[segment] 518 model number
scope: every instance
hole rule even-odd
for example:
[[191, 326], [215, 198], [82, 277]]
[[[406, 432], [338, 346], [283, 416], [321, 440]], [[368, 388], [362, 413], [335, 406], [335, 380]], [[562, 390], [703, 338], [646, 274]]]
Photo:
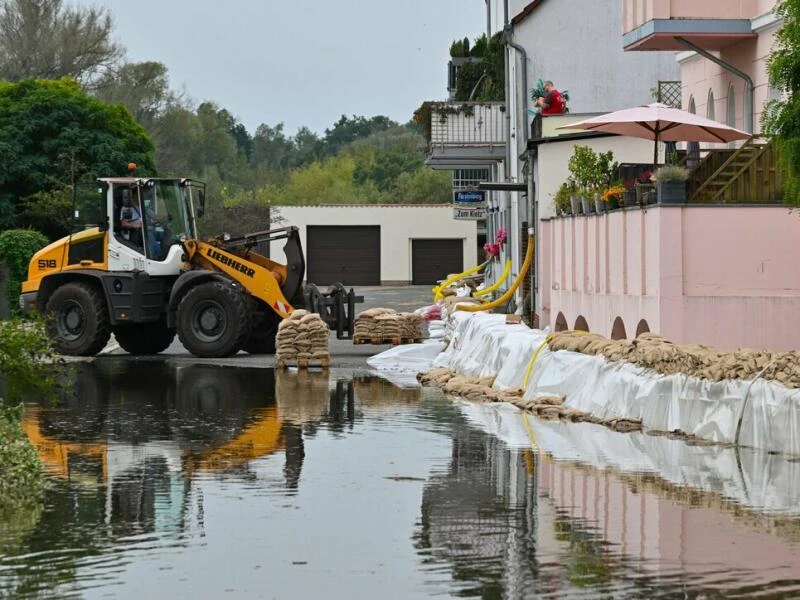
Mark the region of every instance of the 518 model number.
[[38, 269], [49, 269], [56, 268], [58, 262], [54, 259], [49, 259], [45, 260], [38, 260]]

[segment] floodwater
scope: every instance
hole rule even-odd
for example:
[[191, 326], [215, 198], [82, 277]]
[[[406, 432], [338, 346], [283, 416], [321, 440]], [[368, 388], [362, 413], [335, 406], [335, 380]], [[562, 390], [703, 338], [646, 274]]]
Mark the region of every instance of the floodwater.
[[436, 390], [400, 389], [380, 379], [342, 374], [282, 372], [124, 359], [78, 365], [74, 393], [57, 404], [28, 404], [24, 424], [46, 467], [48, 482], [44, 506], [0, 525], [0, 597], [163, 598], [414, 598], [435, 597], [530, 598], [636, 598], [799, 597], [800, 589], [800, 463], [786, 457], [687, 444], [662, 437], [614, 433], [598, 426], [541, 422], [510, 408], [454, 402]]

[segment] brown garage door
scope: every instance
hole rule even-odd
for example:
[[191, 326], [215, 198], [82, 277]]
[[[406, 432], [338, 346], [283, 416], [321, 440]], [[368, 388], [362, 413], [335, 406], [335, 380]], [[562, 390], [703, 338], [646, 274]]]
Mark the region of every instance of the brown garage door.
[[307, 281], [320, 286], [328, 286], [338, 281], [346, 285], [381, 285], [380, 268], [380, 226], [307, 226]]
[[412, 283], [416, 285], [434, 284], [438, 280], [443, 279], [450, 273], [458, 273], [463, 271], [463, 239], [426, 239], [424, 240], [412, 240]]

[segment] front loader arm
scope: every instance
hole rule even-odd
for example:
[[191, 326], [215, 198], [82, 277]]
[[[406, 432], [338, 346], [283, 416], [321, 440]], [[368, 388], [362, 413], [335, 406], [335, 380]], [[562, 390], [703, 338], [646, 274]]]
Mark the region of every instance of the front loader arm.
[[250, 295], [261, 300], [283, 318], [287, 318], [293, 311], [291, 304], [285, 297], [280, 284], [286, 277], [286, 268], [254, 254], [251, 260], [212, 243], [190, 240], [183, 243], [190, 263], [196, 268], [222, 272], [241, 285]]

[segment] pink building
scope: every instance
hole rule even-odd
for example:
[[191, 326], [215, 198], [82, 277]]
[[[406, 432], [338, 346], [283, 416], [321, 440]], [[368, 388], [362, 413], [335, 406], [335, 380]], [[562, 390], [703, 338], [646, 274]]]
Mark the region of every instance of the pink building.
[[[779, 204], [779, 175], [768, 145], [745, 144], [743, 149], [725, 148], [709, 149], [689, 182], [690, 204], [672, 206], [651, 205], [595, 215], [543, 218], [539, 228], [537, 311], [543, 324], [558, 330], [569, 328], [587, 329], [613, 338], [634, 337], [643, 331], [653, 331], [679, 343], [700, 343], [724, 348], [755, 347], [783, 350], [800, 348], [800, 271], [796, 258], [800, 252], [800, 215]], [[684, 108], [757, 133], [764, 103], [775, 95], [768, 85], [765, 62], [780, 24], [773, 12], [776, 0], [623, 0], [623, 45], [627, 51], [679, 51]], [[547, 148], [557, 144], [538, 144], [533, 160], [545, 161]], [[545, 168], [534, 166], [534, 179]]]

